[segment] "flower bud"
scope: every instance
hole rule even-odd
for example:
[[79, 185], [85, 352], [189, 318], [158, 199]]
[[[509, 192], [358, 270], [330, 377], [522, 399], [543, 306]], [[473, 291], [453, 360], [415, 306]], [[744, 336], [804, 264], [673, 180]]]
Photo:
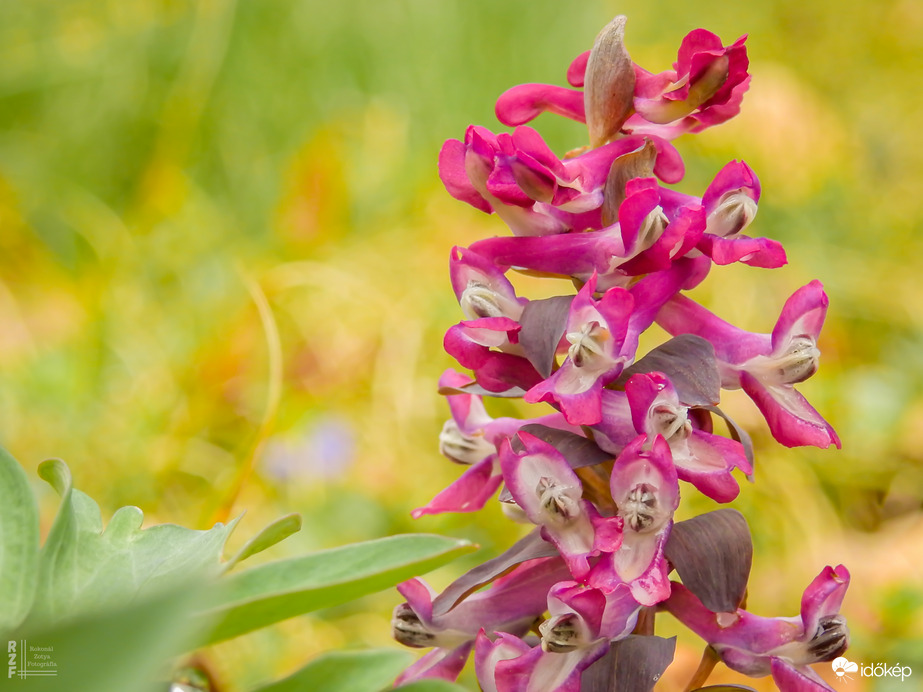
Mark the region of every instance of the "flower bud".
[[395, 607], [392, 618], [392, 633], [395, 640], [406, 646], [414, 648], [422, 648], [435, 645], [435, 635], [427, 629], [413, 609], [405, 602]]
[[462, 432], [455, 421], [451, 419], [446, 421], [439, 436], [439, 451], [451, 461], [461, 464], [470, 465], [477, 463], [496, 451], [495, 446], [489, 442], [482, 436], [470, 435]]
[[624, 31], [627, 18], [621, 15], [614, 18], [598, 35], [588, 60], [585, 77], [584, 103], [591, 146], [596, 147], [603, 145], [614, 138], [631, 112], [635, 85], [634, 67], [630, 57], [624, 46]]

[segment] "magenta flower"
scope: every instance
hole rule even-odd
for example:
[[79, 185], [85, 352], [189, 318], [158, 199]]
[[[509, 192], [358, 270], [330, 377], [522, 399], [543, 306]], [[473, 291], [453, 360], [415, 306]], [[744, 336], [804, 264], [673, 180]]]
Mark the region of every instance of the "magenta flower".
[[450, 275], [453, 288], [466, 319], [447, 330], [444, 341], [445, 350], [463, 366], [473, 370], [479, 384], [490, 391], [501, 391], [517, 386], [526, 389], [541, 379], [518, 346], [519, 320], [527, 300], [518, 298], [512, 285], [497, 266], [474, 251], [454, 247], [450, 259]]
[[[671, 140], [685, 133], [694, 133], [725, 122], [739, 113], [743, 95], [749, 87], [748, 60], [744, 44], [746, 35], [725, 48], [718, 36], [703, 29], [695, 29], [683, 39], [673, 69], [655, 75], [634, 64], [634, 79], [633, 114], [621, 123], [621, 130], [625, 133], [651, 135]], [[587, 123], [589, 110], [586, 103], [591, 97], [573, 89], [541, 84], [525, 84], [511, 88], [498, 99], [495, 110], [498, 120], [510, 126], [522, 125], [546, 111]], [[576, 87], [585, 86], [585, 74], [592, 54], [588, 51], [574, 59], [567, 73], [569, 83]]]
[[624, 366], [632, 361], [636, 349], [639, 330], [629, 330], [629, 323], [635, 303], [634, 298], [627, 290], [618, 287], [610, 288], [599, 301], [592, 297], [597, 286], [594, 274], [573, 299], [567, 321], [565, 337], [570, 344], [565, 361], [549, 378], [533, 386], [523, 397], [528, 402], [552, 401], [560, 407], [569, 423], [576, 425], [593, 425], [601, 420], [601, 389], [617, 378]]
[[[562, 161], [548, 147], [536, 131], [528, 127], [517, 127], [512, 134], [494, 134], [482, 127], [470, 126], [463, 142], [449, 139], [444, 144], [439, 157], [440, 178], [452, 196], [488, 213], [496, 212], [517, 236], [543, 236], [600, 227], [604, 186], [614, 159], [643, 147], [645, 138], [631, 137]], [[649, 138], [657, 149], [653, 172], [667, 182], [676, 182], [682, 178], [684, 170], [681, 158], [670, 143], [654, 136]]]
[[625, 389], [635, 430], [651, 439], [659, 435], [669, 443], [672, 460], [679, 479], [689, 482], [704, 494], [719, 502], [730, 502], [739, 494], [739, 486], [730, 471], [737, 467], [749, 476], [754, 471], [740, 442], [696, 429], [688, 416], [688, 408], [681, 403], [675, 389], [669, 379], [660, 372], [633, 375], [626, 384]]
[[706, 190], [701, 200], [670, 190], [663, 193], [677, 199], [675, 203], [688, 204], [693, 201], [700, 201], [704, 207], [707, 218], [705, 232], [696, 247], [720, 266], [739, 261], [747, 265], [768, 268], [777, 268], [788, 263], [782, 244], [777, 241], [766, 238], [754, 238], [741, 234], [755, 218], [760, 194], [760, 183], [754, 172], [745, 162], [732, 161], [723, 167]]
[[521, 328], [519, 323], [507, 317], [488, 317], [471, 320], [464, 320], [448, 329], [444, 338], [444, 348], [461, 365], [474, 371], [477, 383], [489, 391], [500, 392], [515, 387], [527, 389], [541, 381], [541, 377], [518, 347], [518, 333]]
[[716, 614], [708, 610], [697, 597], [680, 584], [673, 583], [671, 596], [662, 606], [709, 643], [729, 668], [753, 677], [772, 675], [780, 689], [807, 692], [831, 689], [808, 666], [813, 663], [831, 661], [842, 654], [848, 646], [849, 636], [845, 619], [839, 612], [850, 578], [848, 570], [841, 565], [835, 568], [826, 567], [805, 590], [802, 600], [800, 616], [770, 618], [757, 616], [740, 609], [733, 613]]
[[[481, 510], [503, 481], [496, 449], [500, 443], [514, 434], [524, 425], [533, 423], [576, 432], [575, 428], [566, 423], [562, 414], [554, 413], [533, 419], [491, 418], [484, 408], [481, 396], [470, 394], [456, 394], [447, 396], [452, 417], [444, 425], [439, 438], [440, 452], [451, 461], [468, 466], [459, 478], [436, 495], [428, 504], [412, 511], [413, 518], [447, 512], [469, 512]], [[439, 386], [459, 388], [473, 382], [467, 376], [449, 369], [440, 377]]]
[[[705, 213], [696, 200], [688, 199], [688, 205], [669, 204], [661, 198], [662, 190], [653, 178], [637, 178], [629, 181], [626, 187], [626, 197], [619, 207], [617, 222], [598, 231], [562, 234], [550, 237], [498, 237], [481, 240], [472, 245], [472, 249], [500, 266], [514, 266], [540, 272], [573, 277], [585, 282], [595, 271], [602, 290], [616, 285], [626, 285], [633, 276], [669, 269], [673, 262], [683, 257], [699, 243], [706, 226]], [[674, 195], [669, 198], [673, 203], [678, 198]]]
[[450, 255], [450, 277], [452, 286], [464, 315], [469, 320], [504, 317], [518, 322], [528, 300], [517, 296], [512, 285], [497, 265], [470, 249], [460, 248], [455, 246]]
[[623, 583], [628, 585], [632, 596], [639, 604], [650, 606], [659, 603], [670, 595], [669, 568], [664, 556], [664, 550], [673, 521], [673, 514], [679, 503], [679, 490], [676, 470], [671, 459], [669, 446], [662, 436], [655, 437], [648, 450], [643, 449], [648, 442], [646, 436], [638, 436], [616, 459], [610, 479], [612, 497], [619, 509], [619, 516], [624, 522], [622, 544], [616, 552], [604, 555], [593, 569], [588, 579], [589, 584], [608, 591]]
[[628, 181], [626, 188], [626, 197], [619, 208], [619, 227], [626, 250], [626, 261], [618, 268], [627, 275], [637, 275], [668, 269], [674, 260], [684, 257], [689, 251], [695, 248], [706, 228], [706, 219], [702, 207], [697, 204], [669, 205], [662, 195], [662, 190], [653, 178], [638, 178]]
[[503, 634], [493, 641], [483, 634], [477, 638], [475, 655], [479, 682], [484, 692], [579, 692], [581, 673], [607, 651], [610, 642], [627, 636], [634, 627], [640, 607], [631, 596], [626, 586], [620, 585], [609, 593], [571, 581], [556, 584], [548, 594], [549, 617], [539, 628], [542, 638], [539, 646], [531, 647], [520, 639]]
[[593, 504], [582, 498], [583, 485], [562, 454], [551, 445], [530, 434], [519, 432], [517, 437], [523, 448], [521, 452], [515, 452], [508, 439], [500, 446], [500, 463], [506, 485], [513, 498], [532, 523], [542, 527], [542, 536], [556, 545], [575, 578], [582, 578], [589, 572], [589, 557], [616, 550], [621, 542], [622, 519], [615, 517], [601, 517]]
[[445, 614], [435, 615], [433, 609], [434, 591], [421, 579], [415, 578], [402, 583], [397, 588], [407, 601], [395, 607], [392, 619], [393, 636], [400, 643], [413, 648], [437, 647], [402, 674], [399, 683], [426, 677], [437, 677], [454, 680], [462, 668], [478, 632], [483, 628], [517, 634], [524, 634], [534, 620], [545, 610], [548, 591], [555, 584], [567, 578], [569, 572], [562, 561], [557, 557], [534, 560], [520, 564], [508, 574], [495, 580], [489, 588], [468, 597]]
[[628, 132], [654, 134], [671, 139], [688, 132], [699, 132], [709, 127], [723, 123], [739, 113], [743, 95], [749, 87], [748, 61], [744, 36], [725, 48], [718, 36], [704, 29], [696, 29], [683, 38], [673, 70], [653, 74], [635, 65], [635, 115], [629, 117], [623, 128]]
[[839, 447], [840, 441], [835, 431], [793, 386], [816, 373], [820, 354], [817, 341], [826, 314], [828, 299], [820, 282], [816, 280], [799, 289], [786, 301], [772, 334], [759, 334], [747, 332], [724, 321], [685, 296], [678, 295], [667, 302], [657, 315], [657, 322], [672, 334], [692, 333], [703, 337], [713, 344], [719, 364], [723, 387], [727, 389], [742, 388], [754, 401], [764, 416], [775, 439], [785, 446], [811, 445], [824, 448], [833, 444]]

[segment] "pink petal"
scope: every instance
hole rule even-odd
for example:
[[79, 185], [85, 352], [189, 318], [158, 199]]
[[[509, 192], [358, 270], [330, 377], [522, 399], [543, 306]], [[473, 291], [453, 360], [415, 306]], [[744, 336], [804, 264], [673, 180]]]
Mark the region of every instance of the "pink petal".
[[745, 455], [743, 445], [735, 440], [694, 430], [687, 440], [690, 456], [674, 455], [678, 476], [681, 480], [691, 483], [701, 492], [717, 502], [723, 503], [732, 501], [739, 493], [739, 485], [730, 472], [732, 468], [740, 468], [747, 475], [752, 474], [752, 468]]
[[817, 630], [821, 618], [839, 613], [844, 598], [850, 581], [850, 573], [844, 565], [840, 565], [835, 568], [828, 566], [814, 579], [804, 592], [801, 603], [801, 615], [806, 639], [810, 639]]
[[[531, 651], [531, 647], [517, 637], [501, 632], [496, 633], [496, 638], [493, 642], [482, 629], [478, 634], [475, 645], [475, 666], [478, 682], [483, 692], [500, 692], [495, 679], [496, 666], [499, 662], [517, 658]], [[508, 685], [505, 689], [509, 689]]]
[[[481, 397], [473, 395], [460, 394], [446, 396], [453, 419], [461, 431], [467, 434], [472, 434], [481, 429], [492, 421], [483, 405]], [[459, 388], [473, 382], [471, 378], [450, 368], [443, 372], [438, 382], [439, 387], [450, 387]]]
[[698, 243], [696, 248], [712, 259], [719, 266], [727, 265], [738, 261], [751, 266], [763, 268], [777, 268], [787, 264], [787, 257], [784, 248], [778, 241], [766, 238], [753, 238], [741, 235], [730, 238], [724, 238], [711, 234], [704, 234]]
[[454, 649], [435, 648], [405, 670], [397, 679], [394, 684], [398, 686], [422, 679], [441, 679], [455, 682], [464, 667], [474, 642], [470, 641]]
[[569, 66], [567, 72], [567, 80], [570, 85], [578, 88], [584, 86], [584, 80], [586, 69], [590, 54], [590, 51], [586, 51], [576, 57]]
[[496, 103], [495, 113], [498, 120], [508, 126], [522, 125], [532, 120], [542, 113], [548, 111], [581, 122], [586, 122], [583, 92], [556, 86], [543, 84], [520, 84], [501, 94]]
[[727, 192], [739, 189], [745, 189], [755, 202], [759, 201], [761, 189], [759, 180], [754, 172], [745, 162], [734, 160], [725, 165], [715, 177], [709, 185], [702, 197], [702, 203], [707, 213], [711, 213], [717, 205], [719, 199]]
[[702, 306], [682, 295], [677, 295], [666, 303], [657, 315], [657, 322], [673, 336], [685, 333], [697, 334], [711, 342], [715, 348], [718, 359], [726, 363], [740, 364], [757, 355], [768, 355], [771, 351], [771, 341], [769, 335], [750, 333], [722, 320]]
[[496, 456], [492, 455], [466, 469], [458, 479], [440, 492], [426, 506], [413, 510], [411, 515], [415, 520], [425, 515], [433, 515], [448, 512], [469, 512], [481, 510], [499, 487], [502, 481], [502, 476], [495, 464]]
[[771, 669], [772, 677], [781, 692], [816, 692], [831, 691], [834, 689], [827, 685], [809, 666], [794, 666], [789, 662], [773, 656], [771, 662]]
[[810, 445], [821, 448], [827, 448], [832, 444], [839, 448], [842, 443], [834, 430], [792, 385], [766, 386], [756, 378], [744, 371], [740, 376], [741, 385], [744, 390], [756, 404], [765, 418], [773, 436], [780, 444], [789, 447]]
[[474, 187], [467, 176], [465, 161], [467, 146], [458, 140], [450, 139], [444, 143], [439, 155], [439, 172], [440, 178], [450, 195], [456, 199], [465, 202], [486, 213], [492, 213], [492, 207]]
[[779, 348], [784, 348], [792, 337], [804, 335], [817, 339], [823, 326], [829, 301], [820, 281], [814, 280], [800, 288], [786, 301], [772, 334], [772, 343], [773, 351]]

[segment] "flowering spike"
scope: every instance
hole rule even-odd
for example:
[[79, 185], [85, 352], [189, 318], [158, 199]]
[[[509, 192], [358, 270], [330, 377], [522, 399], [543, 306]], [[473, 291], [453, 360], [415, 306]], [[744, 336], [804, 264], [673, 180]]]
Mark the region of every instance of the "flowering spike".
[[[514, 130], [498, 133], [472, 125], [461, 140], [447, 140], [439, 155], [439, 175], [451, 196], [501, 218], [511, 232], [452, 249], [449, 276], [464, 319], [446, 331], [444, 346], [476, 379], [448, 370], [439, 381], [452, 413], [438, 438], [442, 455], [466, 467], [460, 477], [412, 515], [475, 510], [497, 497], [506, 518], [534, 527], [524, 539], [460, 577], [438, 597], [418, 578], [398, 586], [407, 601], [394, 609], [394, 637], [410, 647], [435, 647], [397, 680], [456, 677], [473, 647], [477, 679], [484, 692], [607, 692], [613, 689], [650, 689], [671, 659], [675, 642], [653, 636], [655, 614], [664, 610], [704, 638], [730, 668], [748, 675], [771, 675], [782, 689], [820, 690], [826, 687], [808, 665], [841, 657], [849, 642], [848, 627], [839, 611], [850, 576], [844, 567], [826, 568], [803, 593], [800, 618], [764, 618], [742, 610], [753, 555], [747, 520], [736, 510], [718, 510], [674, 524], [682, 481], [715, 502], [729, 502], [741, 494], [734, 468], [753, 480], [753, 445], [747, 432], [719, 408], [721, 389], [743, 389], [758, 406], [775, 438], [784, 445], [840, 446], [835, 431], [794, 388], [818, 370], [818, 338], [829, 304], [820, 282], [813, 281], [789, 297], [772, 332], [758, 335], [728, 324], [682, 294], [703, 282], [712, 267], [736, 262], [769, 269], [787, 263], [779, 241], [745, 235], [754, 224], [762, 191], [756, 174], [742, 160], [728, 162], [701, 193], [678, 190], [686, 166], [671, 140], [722, 123], [737, 114], [750, 81], [744, 36], [727, 46], [712, 32], [696, 28], [683, 39], [671, 69], [655, 74], [632, 62], [624, 46], [625, 17], [618, 16], [566, 70], [567, 86], [524, 84], [507, 89], [496, 101], [496, 118]], [[590, 145], [558, 155], [528, 123], [545, 111], [586, 123]], [[534, 419], [491, 418], [481, 397], [522, 397], [528, 404], [548, 403], [553, 411]], [[532, 301], [517, 295], [513, 272], [571, 280], [577, 291], [552, 290]], [[675, 338], [639, 355], [642, 334], [656, 321]], [[730, 438], [713, 433], [712, 413], [726, 419]], [[673, 568], [685, 583], [670, 584]]]

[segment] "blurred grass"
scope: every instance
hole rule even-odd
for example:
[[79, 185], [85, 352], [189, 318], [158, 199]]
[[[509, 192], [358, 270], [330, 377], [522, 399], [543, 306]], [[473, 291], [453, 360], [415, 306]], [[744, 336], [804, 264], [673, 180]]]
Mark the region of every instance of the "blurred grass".
[[[812, 278], [821, 278], [831, 298], [821, 371], [802, 389], [843, 436], [844, 451], [786, 450], [772, 442], [746, 397], [728, 395], [728, 403], [758, 442], [757, 479], [735, 503], [750, 519], [758, 552], [749, 603], [762, 614], [795, 614], [802, 589], [824, 564], [845, 562], [855, 575], [846, 606], [855, 637], [851, 660], [901, 662], [923, 672], [921, 556], [923, 479], [923, 321], [919, 306], [923, 154], [915, 85], [923, 67], [923, 6], [909, 0], [876, 3], [778, 0], [770, 3], [601, 2], [452, 1], [140, 0], [133, 2], [34, 0], [0, 4], [0, 439], [31, 470], [48, 455], [67, 459], [80, 483], [106, 510], [137, 503], [154, 520], [206, 526], [219, 514], [247, 509], [239, 540], [279, 514], [302, 511], [306, 529], [278, 550], [300, 551], [412, 529], [464, 535], [496, 552], [516, 535], [495, 509], [473, 516], [409, 519], [409, 510], [424, 503], [458, 472], [437, 454], [435, 440], [447, 410], [435, 394], [436, 378], [452, 361], [440, 351], [442, 332], [459, 317], [446, 275], [448, 249], [504, 230], [503, 224], [450, 199], [437, 179], [435, 161], [440, 144], [472, 122], [497, 129], [492, 102], [505, 88], [523, 81], [562, 83], [567, 64], [615, 13], [628, 14], [628, 47], [636, 61], [655, 71], [668, 67], [685, 32], [702, 25], [730, 41], [747, 31], [753, 83], [739, 119], [679, 144], [689, 171], [680, 188], [696, 195], [728, 159], [746, 158], [765, 186], [754, 232], [783, 240], [792, 265], [774, 272], [738, 267], [716, 270], [696, 295], [725, 317], [755, 331], [769, 330], [787, 294]], [[350, 644], [388, 644], [389, 594], [219, 647], [211, 655], [232, 689], [291, 670], [313, 652]], [[543, 115], [536, 125], [559, 153], [585, 143], [583, 127]], [[688, 492], [682, 511], [690, 515], [708, 506]], [[245, 478], [241, 470], [252, 457], [256, 472]], [[437, 574], [444, 583], [463, 567]], [[494, 412], [518, 410], [505, 401]]]

